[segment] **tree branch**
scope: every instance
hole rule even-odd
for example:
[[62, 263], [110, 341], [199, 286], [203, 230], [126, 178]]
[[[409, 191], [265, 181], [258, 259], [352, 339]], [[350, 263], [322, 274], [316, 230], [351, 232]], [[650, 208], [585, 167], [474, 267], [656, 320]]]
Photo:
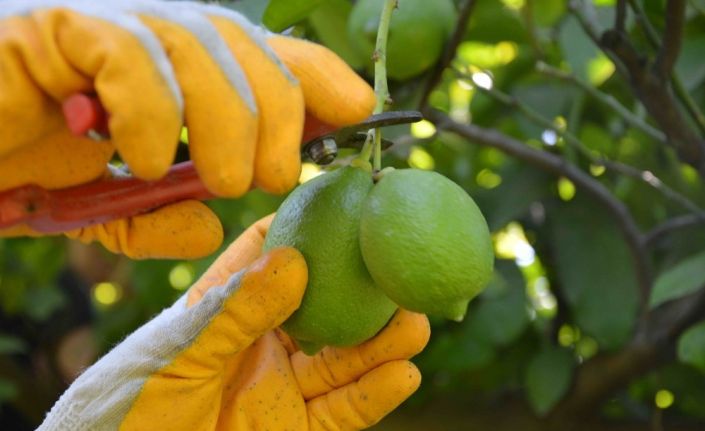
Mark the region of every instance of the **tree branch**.
[[696, 293], [665, 304], [650, 312], [642, 323], [631, 343], [617, 353], [597, 356], [583, 364], [576, 374], [570, 392], [552, 409], [551, 418], [557, 420], [567, 417], [590, 417], [600, 405], [615, 392], [623, 388], [631, 381], [655, 369], [673, 359], [676, 353], [676, 341], [680, 334], [697, 321], [705, 310], [705, 286]]
[[[689, 114], [694, 120], [698, 127], [701, 133], [705, 133], [705, 116], [687, 91], [678, 74], [673, 73], [671, 77], [671, 82], [678, 97], [686, 108]], [[656, 50], [661, 46], [661, 41], [659, 35], [649, 21], [641, 4], [636, 0], [628, 0], [631, 8], [636, 14], [637, 20], [647, 36], [647, 39]]]
[[537, 35], [537, 32], [534, 14], [535, 9], [534, 0], [527, 0], [521, 11], [521, 14], [525, 22], [528, 39], [531, 47], [534, 52], [534, 56], [538, 59], [543, 59], [545, 56]]
[[459, 135], [477, 144], [494, 148], [553, 174], [565, 177], [572, 181], [576, 186], [590, 195], [603, 205], [614, 218], [623, 234], [631, 252], [642, 300], [642, 308], [651, 288], [651, 267], [649, 259], [643, 246], [642, 235], [631, 214], [625, 205], [611, 194], [609, 190], [599, 182], [561, 157], [550, 153], [535, 149], [515, 139], [494, 130], [482, 128], [475, 125], [458, 123], [439, 111], [427, 108], [423, 112], [426, 118], [435, 124], [438, 130], [445, 130]]
[[616, 32], [625, 33], [625, 27], [626, 15], [627, 9], [626, 0], [618, 0], [616, 7], [615, 23], [614, 28]]
[[652, 47], [657, 49], [661, 44], [660, 38], [654, 27], [651, 24], [646, 15], [646, 13], [642, 6], [638, 0], [628, 0], [630, 6], [635, 13], [637, 20], [644, 31], [645, 34]]
[[603, 48], [611, 51], [622, 61], [628, 72], [628, 78], [633, 89], [652, 117], [657, 122], [679, 154], [680, 158], [693, 166], [701, 172], [705, 172], [705, 152], [704, 143], [695, 133], [682, 115], [678, 106], [668, 86], [664, 85], [663, 78], [651, 72], [646, 60], [640, 56], [632, 45], [619, 34], [609, 31], [604, 33], [601, 42]]
[[[664, 85], [664, 79], [653, 70], [652, 64], [635, 49], [624, 34], [613, 29], [604, 32], [599, 36], [601, 29], [587, 1], [573, 0], [570, 4], [571, 11], [578, 19], [584, 30], [610, 58], [615, 64], [621, 75], [627, 78], [636, 95], [640, 99], [651, 116], [658, 124], [678, 153], [681, 159], [693, 166], [701, 172], [705, 174], [705, 143], [692, 129], [681, 112], [668, 85]], [[645, 20], [640, 16], [640, 20]]]
[[599, 355], [589, 360], [579, 367], [574, 377], [573, 383], [568, 393], [552, 410], [549, 418], [553, 421], [561, 421], [571, 417], [576, 419], [591, 417], [600, 406], [604, 400], [635, 378], [653, 369], [664, 362], [669, 358], [665, 349], [662, 350], [648, 344], [642, 345], [629, 345], [615, 354], [607, 355]]
[[664, 237], [673, 232], [683, 229], [694, 227], [705, 223], [705, 214], [701, 213], [694, 213], [681, 216], [670, 219], [657, 226], [644, 235], [644, 242], [647, 247], [653, 246]]
[[538, 62], [536, 66], [537, 71], [546, 75], [569, 82], [584, 90], [593, 97], [613, 110], [629, 125], [643, 132], [653, 139], [664, 144], [667, 142], [666, 135], [661, 131], [653, 127], [634, 114], [621, 104], [612, 95], [601, 92], [596, 88], [573, 74], [568, 73], [542, 62]]
[[[568, 5], [568, 8], [578, 21], [587, 35], [597, 47], [601, 46], [600, 41], [602, 30], [599, 25], [594, 7], [591, 3], [580, 0], [571, 0]], [[623, 76], [627, 76], [627, 71], [619, 58], [612, 52], [603, 50], [606, 56], [611, 60], [619, 74]]]
[[669, 79], [681, 49], [683, 28], [685, 17], [686, 0], [669, 0], [667, 4], [665, 28], [663, 40], [656, 59], [655, 66], [656, 71], [663, 79]]
[[422, 110], [428, 104], [428, 99], [431, 93], [441, 80], [443, 72], [450, 64], [455, 57], [458, 46], [463, 40], [467, 26], [471, 17], [476, 1], [477, 0], [465, 0], [461, 8], [454, 32], [446, 46], [446, 48], [440, 60], [436, 65], [433, 71], [429, 77], [424, 88], [419, 104], [419, 109]]
[[[654, 189], [668, 199], [676, 203], [692, 213], [705, 217], [705, 211], [684, 195], [673, 189], [649, 171], [644, 171], [617, 161], [610, 160], [602, 156], [597, 156], [589, 149], [572, 133], [556, 126], [551, 120], [544, 117], [522, 101], [495, 88], [485, 88], [477, 86], [478, 90], [488, 95], [503, 104], [517, 108], [521, 112], [531, 121], [540, 126], [553, 131], [593, 164], [604, 167], [610, 170], [644, 183]], [[461, 72], [455, 71], [459, 76], [469, 79], [472, 79]]]
[[690, 0], [690, 6], [694, 9], [701, 15], [705, 16], [705, 7], [704, 7], [699, 4], [697, 0]]

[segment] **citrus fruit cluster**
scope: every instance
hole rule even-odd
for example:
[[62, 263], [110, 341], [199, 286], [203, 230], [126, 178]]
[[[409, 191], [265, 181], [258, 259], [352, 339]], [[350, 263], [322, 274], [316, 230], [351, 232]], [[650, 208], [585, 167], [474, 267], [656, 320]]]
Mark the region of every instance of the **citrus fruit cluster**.
[[312, 354], [326, 345], [341, 346], [355, 345], [375, 335], [388, 321], [398, 306], [413, 311], [438, 315], [462, 321], [469, 301], [480, 292], [491, 276], [493, 268], [493, 253], [488, 227], [478, 207], [462, 188], [438, 173], [413, 169], [391, 170], [374, 185], [371, 173], [364, 169], [348, 166], [320, 176], [298, 187], [282, 204], [268, 231], [264, 247], [265, 251], [280, 246], [291, 246], [300, 250], [308, 263], [309, 281], [301, 306], [283, 325], [284, 330], [295, 339], [304, 352]]
[[[389, 77], [399, 80], [404, 80], [420, 74], [436, 63], [454, 27], [457, 14], [452, 0], [399, 0], [398, 9], [392, 14], [387, 45], [387, 72]], [[363, 58], [371, 58], [374, 50], [383, 2], [379, 0], [357, 0], [348, 19], [348, 38], [353, 49]]]

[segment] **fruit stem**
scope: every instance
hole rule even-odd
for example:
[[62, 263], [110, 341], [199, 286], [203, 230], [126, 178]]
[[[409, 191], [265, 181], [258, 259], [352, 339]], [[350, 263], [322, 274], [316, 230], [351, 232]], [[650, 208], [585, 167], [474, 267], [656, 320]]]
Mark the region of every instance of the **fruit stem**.
[[[385, 0], [377, 33], [376, 47], [373, 55], [373, 59], [375, 63], [375, 86], [376, 104], [373, 114], [382, 113], [390, 97], [388, 89], [386, 62], [387, 42], [391, 18], [393, 10], [398, 7], [398, 0]], [[381, 129], [377, 128], [374, 132], [374, 152], [373, 169], [377, 171], [381, 169]]]
[[375, 114], [383, 112], [385, 106], [390, 96], [388, 89], [387, 81], [386, 58], [387, 42], [390, 22], [393, 10], [398, 7], [398, 0], [385, 0], [381, 15], [377, 33], [376, 46], [373, 55], [373, 60], [375, 63], [375, 85], [376, 105], [373, 113]]
[[[398, 0], [385, 0], [381, 14], [377, 34], [375, 50], [372, 58], [374, 62], [375, 80], [374, 89], [376, 97], [376, 103], [373, 114], [377, 114], [383, 112], [386, 105], [390, 99], [387, 81], [386, 56], [387, 42], [391, 18], [393, 10], [398, 7]], [[372, 152], [371, 146], [374, 142], [374, 152], [373, 167], [375, 171], [381, 170], [381, 129], [371, 129], [368, 133], [368, 137], [359, 156], [368, 160]]]

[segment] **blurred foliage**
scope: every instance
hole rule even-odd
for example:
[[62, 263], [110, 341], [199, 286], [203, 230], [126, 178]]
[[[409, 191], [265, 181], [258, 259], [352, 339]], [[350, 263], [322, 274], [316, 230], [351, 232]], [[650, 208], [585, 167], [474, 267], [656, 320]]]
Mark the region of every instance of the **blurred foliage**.
[[[498, 259], [494, 280], [471, 305], [464, 323], [432, 320], [433, 336], [426, 350], [415, 359], [424, 374], [424, 383], [400, 417], [439, 399], [453, 399], [463, 407], [459, 414], [517, 399], [537, 416], [546, 415], [569, 393], [575, 376], [589, 359], [628, 348], [641, 323], [638, 280], [632, 255], [616, 219], [572, 181], [518, 159], [426, 124], [385, 129], [386, 136], [398, 143], [383, 156], [386, 166], [434, 169], [461, 185], [478, 202], [492, 230]], [[705, 205], [705, 192], [699, 172], [679, 160], [672, 148], [660, 142], [580, 86], [537, 70], [538, 60], [583, 81], [622, 106], [640, 122], [658, 127], [609, 58], [592, 42], [565, 0], [478, 0], [451, 64], [429, 96], [429, 104], [457, 121], [491, 129], [523, 142], [526, 146], [562, 157], [565, 163], [577, 167], [626, 206], [643, 233], [688, 211], [644, 182], [594, 164], [581, 155], [556, 130], [573, 134], [592, 154], [644, 170], [701, 208]], [[46, 340], [38, 335], [48, 322], [75, 311], [74, 294], [59, 282], [61, 272], [80, 264], [70, 253], [66, 239], [0, 239], [0, 358], [14, 358], [30, 367]], [[167, 261], [129, 262], [97, 251], [91, 256], [109, 267], [82, 292], [91, 299], [88, 312], [101, 353], [172, 302], [219, 255], [191, 262]], [[595, 416], [617, 422], [705, 424], [705, 326], [698, 322], [671, 341], [678, 351], [663, 364], [633, 378], [602, 403]], [[258, 22], [329, 46], [371, 82], [369, 62], [352, 51], [345, 26], [354, 2], [347, 0], [241, 0], [220, 2]], [[647, 246], [655, 281], [649, 304], [654, 309], [700, 292], [705, 284], [705, 230], [702, 225], [662, 235]], [[705, 63], [701, 60], [705, 38], [705, 2], [698, 0], [687, 3], [682, 49], [674, 70], [697, 107], [705, 110]], [[283, 198], [252, 191], [242, 199], [210, 201], [225, 226], [226, 245], [257, 219], [276, 210]], [[417, 109], [432, 69], [423, 75], [389, 83], [395, 109]], [[655, 54], [645, 30], [632, 8], [628, 8], [625, 30], [641, 53]], [[617, 0], [586, 1], [595, 23], [606, 29], [614, 25]], [[666, 1], [635, 1], [657, 33], [663, 35]], [[524, 111], [498, 101], [477, 84], [504, 92], [556, 126], [554, 131], [532, 120]], [[0, 404], [16, 401], [22, 381], [0, 373]], [[472, 80], [461, 77], [451, 69], [470, 75]]]

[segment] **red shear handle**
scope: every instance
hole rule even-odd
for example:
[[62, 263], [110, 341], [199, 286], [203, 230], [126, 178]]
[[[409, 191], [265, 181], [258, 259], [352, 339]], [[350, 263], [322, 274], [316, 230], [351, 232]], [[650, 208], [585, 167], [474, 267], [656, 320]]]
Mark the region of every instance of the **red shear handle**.
[[23, 223], [34, 230], [43, 233], [57, 233], [139, 214], [175, 202], [187, 199], [205, 200], [215, 197], [205, 189], [192, 165], [188, 163], [181, 163], [173, 166], [165, 177], [155, 181], [146, 181], [131, 177], [97, 181], [79, 186], [64, 189], [49, 191], [35, 185], [27, 185], [0, 193], [0, 229], [11, 227], [19, 223]]
[[0, 193], [0, 229], [8, 228], [20, 223], [24, 223], [39, 213], [43, 213], [48, 211], [46, 205], [50, 200], [50, 192], [36, 185], [26, 185], [1, 192]]
[[[23, 223], [37, 231], [45, 233], [56, 233], [140, 214], [171, 203], [189, 199], [203, 200], [215, 197], [203, 185], [192, 163], [188, 161], [173, 166], [164, 177], [156, 181], [146, 181], [133, 177], [102, 180], [65, 189], [48, 191], [34, 185], [28, 185], [0, 193], [0, 229]], [[97, 99], [86, 94], [77, 94], [68, 98], [63, 104], [63, 112], [69, 129], [73, 134], [109, 138], [108, 115]], [[332, 132], [333, 128], [311, 116], [307, 115], [302, 142], [307, 142], [316, 137]]]
[[79, 93], [71, 96], [65, 100], [62, 106], [64, 116], [69, 130], [75, 135], [79, 136], [89, 134], [89, 132], [94, 131], [104, 135], [108, 134], [107, 119], [107, 114], [97, 98], [94, 98], [84, 94]]
[[[164, 177], [156, 181], [146, 181], [133, 177], [102, 180], [65, 189], [49, 191], [35, 185], [27, 185], [0, 193], [0, 229], [11, 227], [18, 224], [24, 224], [38, 232], [56, 233], [140, 214], [171, 203], [189, 199], [205, 200], [214, 197], [203, 185], [192, 163], [190, 161], [174, 165]], [[83, 94], [76, 94], [67, 99], [62, 106], [67, 124], [73, 134], [97, 137], [94, 132], [109, 138], [107, 123], [108, 115], [96, 98]], [[307, 114], [302, 142], [331, 132], [334, 128]]]

